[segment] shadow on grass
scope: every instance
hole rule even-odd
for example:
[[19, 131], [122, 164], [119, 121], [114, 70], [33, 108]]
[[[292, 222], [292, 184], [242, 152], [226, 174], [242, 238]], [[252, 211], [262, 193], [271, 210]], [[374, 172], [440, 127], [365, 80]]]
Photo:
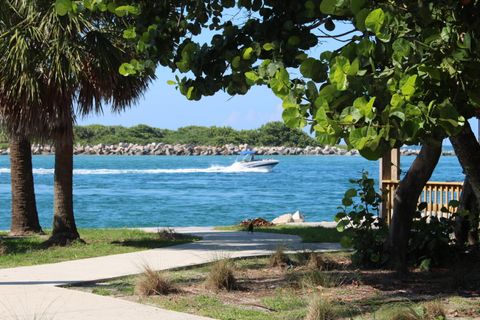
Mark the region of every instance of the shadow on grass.
[[[92, 238], [86, 237], [85, 242], [81, 241], [73, 241], [70, 245], [63, 247], [66, 251], [73, 247], [78, 248], [83, 247], [87, 248], [89, 245], [98, 244], [114, 246], [129, 247], [140, 249], [151, 249], [174, 245], [187, 243], [198, 240], [200, 239], [198, 238], [186, 235], [180, 235], [170, 238], [160, 238], [154, 234], [149, 234], [143, 237], [135, 236], [129, 237], [125, 239], [114, 239], [106, 237], [104, 238]], [[15, 254], [16, 255], [58, 249], [62, 247], [56, 246], [52, 246], [47, 243], [48, 235], [33, 235], [35, 236], [16, 237], [2, 236], [1, 240], [4, 251], [3, 255]]]
[[193, 238], [188, 239], [170, 240], [162, 240], [147, 238], [142, 239], [130, 239], [115, 241], [110, 242], [111, 244], [121, 246], [138, 248], [149, 249], [161, 248], [167, 246], [175, 244], [180, 244], [189, 243], [194, 240], [198, 240]]
[[12, 253], [19, 254], [25, 253], [27, 252], [44, 250], [48, 249], [48, 245], [44, 242], [49, 238], [45, 236], [29, 236], [27, 237], [2, 237], [2, 243], [6, 250], [6, 254]]
[[255, 232], [262, 232], [283, 234], [296, 235], [301, 237], [303, 242], [310, 243], [337, 243], [347, 234], [346, 232], [342, 233], [338, 232], [336, 228], [327, 228], [318, 226], [316, 227], [292, 226], [263, 227], [255, 228]]

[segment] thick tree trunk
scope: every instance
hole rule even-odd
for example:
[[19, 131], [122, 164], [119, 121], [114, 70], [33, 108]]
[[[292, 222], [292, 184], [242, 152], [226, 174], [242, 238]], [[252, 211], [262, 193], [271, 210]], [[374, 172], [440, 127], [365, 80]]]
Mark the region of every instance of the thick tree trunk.
[[389, 232], [388, 248], [392, 265], [399, 273], [407, 273], [407, 254], [411, 228], [414, 216], [417, 208], [418, 200], [424, 187], [430, 178], [436, 166], [441, 155], [441, 143], [435, 146], [429, 145], [422, 146], [421, 151], [412, 164], [406, 175], [400, 182], [394, 198], [394, 205], [392, 221]]
[[67, 245], [73, 241], [81, 239], [76, 226], [73, 209], [73, 139], [71, 134], [68, 133], [57, 138], [55, 145], [55, 161], [54, 184], [54, 217], [52, 234], [48, 242], [50, 245]]
[[468, 215], [459, 215], [455, 216], [455, 236], [457, 244], [461, 246], [465, 245], [467, 243], [472, 246], [478, 245], [479, 241], [479, 234], [478, 230], [479, 224], [479, 205], [475, 196], [468, 177], [466, 177], [464, 182], [462, 194], [460, 200], [459, 212], [468, 212]]
[[473, 193], [477, 199], [480, 199], [480, 146], [468, 122], [466, 122], [462, 131], [456, 136], [450, 138], [453, 147], [466, 176], [467, 176], [471, 185]]
[[37, 211], [34, 187], [34, 182], [32, 170], [32, 164], [31, 145], [27, 138], [22, 136], [18, 136], [10, 138], [10, 155], [11, 177], [12, 203], [11, 230], [10, 235], [20, 236], [35, 233], [42, 233], [42, 229], [40, 225]]
[[[473, 194], [469, 197], [475, 199], [469, 201], [473, 201], [480, 198], [480, 146], [468, 122], [467, 121], [462, 131], [457, 135], [450, 138], [453, 147], [466, 176], [466, 180], [469, 182], [469, 188], [463, 191]], [[468, 232], [468, 240], [469, 244], [478, 244], [478, 224], [480, 209], [480, 201], [476, 201], [476, 210], [470, 207], [469, 226], [470, 232]], [[467, 239], [458, 239], [461, 240], [467, 240]]]
[[[459, 246], [463, 246], [467, 242], [470, 225], [469, 227], [468, 217], [463, 216], [458, 214], [455, 218], [455, 236], [456, 242]], [[458, 211], [468, 210], [469, 211], [471, 207], [472, 201], [472, 197], [474, 198], [473, 192], [467, 176], [464, 181], [462, 193], [460, 199], [460, 204], [458, 208]]]

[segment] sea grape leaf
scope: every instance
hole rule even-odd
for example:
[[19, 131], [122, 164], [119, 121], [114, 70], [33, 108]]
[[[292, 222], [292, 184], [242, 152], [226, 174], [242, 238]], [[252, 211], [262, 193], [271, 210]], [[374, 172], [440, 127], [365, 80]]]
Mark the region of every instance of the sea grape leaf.
[[345, 91], [348, 87], [348, 81], [347, 74], [350, 68], [350, 64], [349, 60], [345, 57], [341, 56], [337, 56], [334, 63], [331, 68], [329, 78], [331, 83], [335, 86], [337, 90], [341, 91]]
[[290, 107], [289, 108], [285, 108], [282, 114], [282, 117], [286, 125], [291, 128], [303, 128], [305, 125], [305, 121], [301, 114], [300, 113], [298, 108]]
[[72, 11], [73, 4], [71, 0], [56, 0], [55, 5], [55, 9], [58, 15], [63, 16], [67, 15], [68, 13]]
[[417, 80], [418, 76], [417, 75], [413, 75], [408, 77], [401, 87], [401, 91], [403, 95], [407, 98], [407, 100], [415, 94], [417, 88], [416, 85]]
[[385, 12], [380, 8], [374, 10], [369, 13], [365, 20], [365, 25], [367, 29], [367, 30], [371, 31], [377, 35], [377, 34], [381, 33], [381, 31], [384, 25], [385, 21]]

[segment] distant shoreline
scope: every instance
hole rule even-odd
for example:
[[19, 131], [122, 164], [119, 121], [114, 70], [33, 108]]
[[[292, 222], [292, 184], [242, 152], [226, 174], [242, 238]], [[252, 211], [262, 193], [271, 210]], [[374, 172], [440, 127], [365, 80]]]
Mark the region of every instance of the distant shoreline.
[[[151, 143], [146, 145], [142, 145], [129, 143], [88, 145], [84, 146], [78, 145], [74, 147], [74, 155], [99, 155], [130, 156], [150, 155], [163, 156], [232, 156], [237, 155], [243, 150], [250, 148], [254, 149], [258, 155], [274, 156], [274, 155], [297, 156], [301, 155], [322, 156], [359, 156], [358, 150], [347, 150], [344, 148], [333, 146], [327, 146], [323, 147], [315, 146], [308, 146], [304, 148], [296, 147], [271, 146], [251, 147], [245, 144], [238, 145], [228, 144], [221, 146], [200, 146], [180, 144]], [[32, 155], [49, 155], [54, 154], [55, 148], [49, 145], [42, 145], [34, 144], [32, 147]], [[413, 156], [419, 153], [420, 149], [401, 148], [401, 155], [406, 156]], [[451, 150], [445, 150], [442, 155], [445, 156], [453, 156], [456, 154]], [[0, 149], [0, 155], [9, 155], [9, 149]]]

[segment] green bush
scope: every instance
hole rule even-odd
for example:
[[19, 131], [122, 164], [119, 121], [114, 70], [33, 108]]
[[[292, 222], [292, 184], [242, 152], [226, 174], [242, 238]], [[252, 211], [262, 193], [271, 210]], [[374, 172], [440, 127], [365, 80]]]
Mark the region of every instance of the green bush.
[[177, 130], [171, 130], [154, 128], [146, 125], [139, 125], [132, 127], [94, 125], [84, 126], [76, 126], [74, 130], [76, 143], [83, 145], [106, 144], [117, 144], [121, 142], [127, 143], [146, 144], [155, 142], [159, 143], [221, 146], [227, 144], [248, 144], [254, 146], [288, 146], [295, 147], [318, 146], [316, 140], [301, 130], [287, 128], [282, 122], [272, 122], [264, 125], [258, 129], [250, 130], [236, 130], [230, 127], [215, 127], [189, 126], [180, 128]]
[[[339, 212], [336, 216], [337, 230], [341, 232], [350, 231], [340, 240], [343, 246], [353, 248], [352, 262], [357, 265], [369, 267], [378, 267], [384, 265], [388, 259], [388, 254], [385, 250], [385, 244], [388, 234], [388, 228], [383, 219], [379, 218], [379, 211], [382, 198], [374, 189], [375, 181], [369, 178], [367, 172], [363, 172], [361, 179], [350, 181], [356, 186], [346, 191]], [[426, 207], [426, 203], [420, 203], [412, 224], [408, 248], [408, 263], [413, 266], [418, 266], [422, 269], [427, 270], [432, 266], [445, 265], [456, 253], [457, 247], [452, 236], [454, 232], [454, 215], [446, 207], [441, 210], [448, 214], [450, 218], [422, 217], [422, 212]], [[449, 208], [458, 207], [458, 201], [450, 201]]]
[[[450, 218], [442, 218], [421, 216], [421, 211], [426, 207], [426, 203], [420, 203], [415, 219], [413, 222], [411, 236], [409, 243], [409, 251], [408, 256], [411, 264], [419, 266], [421, 269], [428, 270], [432, 266], [444, 265], [449, 262], [456, 252], [455, 242], [452, 236], [454, 232], [455, 223], [453, 218], [454, 214], [449, 213]], [[450, 206], [456, 206], [456, 201], [452, 201]], [[448, 213], [448, 209], [442, 208], [443, 211]]]
[[363, 172], [361, 178], [357, 180], [349, 180], [355, 187], [347, 190], [342, 201], [342, 205], [335, 218], [337, 225], [337, 230], [341, 232], [351, 230], [341, 240], [342, 245], [346, 247], [351, 247], [355, 250], [352, 256], [352, 262], [357, 265], [372, 267], [381, 265], [386, 262], [387, 257], [383, 250], [385, 241], [388, 234], [388, 229], [383, 219], [378, 218], [381, 201], [381, 195], [376, 192], [374, 186], [376, 182], [368, 177], [368, 172]]

